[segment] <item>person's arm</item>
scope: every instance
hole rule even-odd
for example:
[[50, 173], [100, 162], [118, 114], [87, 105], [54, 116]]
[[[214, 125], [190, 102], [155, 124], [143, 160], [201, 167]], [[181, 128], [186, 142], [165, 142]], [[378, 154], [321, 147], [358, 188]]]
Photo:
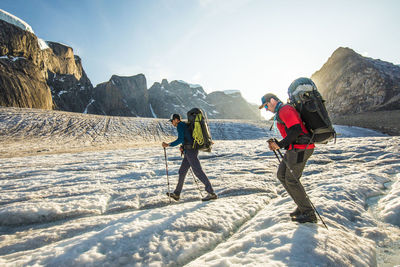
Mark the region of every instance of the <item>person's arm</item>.
[[286, 148], [288, 147], [295, 142], [296, 138], [303, 132], [301, 125], [302, 122], [297, 112], [293, 107], [289, 106], [285, 107], [280, 110], [279, 116], [280, 118], [284, 123], [286, 127], [286, 137], [277, 143], [277, 145], [281, 148]]
[[287, 129], [286, 134], [287, 132], [287, 136], [276, 144], [281, 148], [285, 148], [290, 146], [289, 145], [294, 143], [297, 137], [302, 133], [302, 129], [300, 124], [296, 124], [291, 127]]
[[183, 144], [184, 140], [184, 125], [183, 125], [180, 123], [179, 123], [177, 128], [178, 134], [178, 138], [174, 141], [170, 143], [169, 142], [169, 146], [174, 147], [180, 144]]

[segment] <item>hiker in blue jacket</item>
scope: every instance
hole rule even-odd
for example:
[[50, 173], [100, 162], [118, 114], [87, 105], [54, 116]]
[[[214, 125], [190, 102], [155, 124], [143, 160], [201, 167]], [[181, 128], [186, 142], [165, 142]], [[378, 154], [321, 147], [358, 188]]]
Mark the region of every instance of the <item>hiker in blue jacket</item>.
[[179, 200], [185, 178], [190, 167], [191, 167], [194, 173], [199, 180], [205, 185], [205, 189], [208, 193], [207, 196], [202, 199], [202, 201], [206, 201], [214, 199], [217, 199], [217, 195], [215, 194], [210, 182], [208, 178], [204, 172], [201, 166], [200, 162], [198, 158], [199, 149], [193, 149], [193, 143], [194, 141], [191, 133], [186, 123], [181, 121], [181, 118], [179, 114], [173, 114], [170, 119], [170, 121], [174, 127], [177, 127], [178, 134], [178, 138], [174, 141], [170, 143], [163, 142], [162, 145], [164, 148], [169, 147], [174, 147], [182, 143], [181, 150], [184, 154], [183, 160], [179, 170], [179, 178], [178, 183], [174, 192], [172, 193], [167, 193], [168, 196], [177, 201]]

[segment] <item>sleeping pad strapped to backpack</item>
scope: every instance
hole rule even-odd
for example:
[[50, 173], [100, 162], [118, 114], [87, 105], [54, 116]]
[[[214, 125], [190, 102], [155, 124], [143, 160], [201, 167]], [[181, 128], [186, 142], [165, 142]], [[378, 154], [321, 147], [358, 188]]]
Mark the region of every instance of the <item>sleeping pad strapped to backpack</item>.
[[198, 108], [194, 108], [187, 112], [188, 124], [189, 129], [191, 132], [194, 140], [192, 148], [208, 152], [211, 152], [211, 148], [213, 143], [210, 132], [208, 126], [208, 120], [205, 112]]
[[312, 135], [312, 143], [321, 143], [326, 144], [330, 140], [336, 137], [336, 133], [333, 127], [329, 117], [321, 95], [318, 91], [316, 86], [312, 80], [308, 78], [298, 78], [292, 82], [288, 89], [288, 93], [291, 105], [293, 105], [299, 113], [307, 129]]

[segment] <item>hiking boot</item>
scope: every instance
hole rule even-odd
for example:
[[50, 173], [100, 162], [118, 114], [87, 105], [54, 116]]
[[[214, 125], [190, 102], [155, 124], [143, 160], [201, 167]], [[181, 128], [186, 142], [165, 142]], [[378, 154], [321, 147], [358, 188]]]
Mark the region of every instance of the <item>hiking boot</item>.
[[208, 193], [206, 197], [202, 198], [202, 201], [207, 201], [216, 199], [219, 197], [214, 193]]
[[306, 223], [308, 222], [313, 223], [317, 223], [317, 218], [314, 212], [315, 211], [310, 211], [301, 214], [295, 217], [292, 217], [292, 221], [298, 222], [301, 223]]
[[295, 217], [301, 215], [301, 212], [299, 208], [297, 207], [294, 211], [289, 214], [291, 218], [292, 217]]
[[167, 196], [175, 200], [176, 201], [178, 201], [180, 199], [180, 195], [173, 193], [166, 193]]

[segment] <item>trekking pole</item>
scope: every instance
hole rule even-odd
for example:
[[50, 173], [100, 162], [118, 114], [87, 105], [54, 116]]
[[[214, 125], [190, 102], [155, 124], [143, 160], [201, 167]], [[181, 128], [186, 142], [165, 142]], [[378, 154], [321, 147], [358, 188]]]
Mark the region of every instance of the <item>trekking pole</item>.
[[200, 189], [198, 182], [194, 175], [192, 168], [190, 168], [191, 173], [195, 182], [197, 186], [197, 188], [199, 191], [201, 198], [203, 198], [203, 196]]
[[[313, 209], [317, 214], [323, 224], [328, 231], [328, 228], [324, 221], [315, 207], [311, 201], [308, 195], [305, 191], [305, 190], [302, 186], [303, 190], [303, 191], [306, 197], [310, 203]], [[290, 172], [295, 179], [295, 176], [292, 170], [289, 166], [287, 162], [284, 158], [284, 157], [279, 149], [277, 149], [277, 151], [281, 157], [283, 162], [284, 162], [287, 168]], [[275, 150], [273, 150], [273, 151], [275, 155], [278, 160], [279, 163], [281, 163], [281, 161], [277, 154]], [[271, 140], [271, 139], [267, 142], [274, 141], [275, 143], [275, 140]]]
[[168, 172], [168, 167], [167, 160], [166, 149], [164, 146], [164, 154], [165, 158], [166, 170], [167, 179], [168, 189], [168, 195], [169, 203], [171, 203], [170, 190], [170, 186]]

